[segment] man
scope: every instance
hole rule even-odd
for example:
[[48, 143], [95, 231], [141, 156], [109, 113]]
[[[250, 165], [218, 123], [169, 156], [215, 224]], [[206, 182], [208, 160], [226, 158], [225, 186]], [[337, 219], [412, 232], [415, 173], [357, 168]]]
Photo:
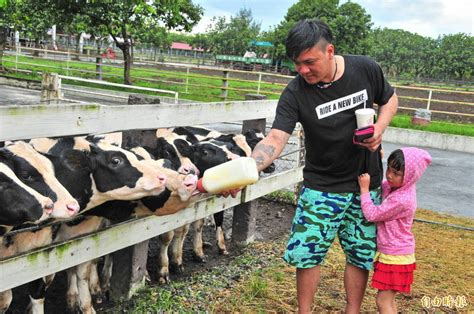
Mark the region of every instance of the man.
[[[364, 295], [369, 271], [372, 267], [375, 253], [375, 226], [364, 219], [361, 210], [357, 176], [366, 171], [375, 179], [370, 187], [372, 200], [380, 202], [380, 183], [382, 178], [381, 149], [382, 134], [397, 111], [398, 101], [393, 89], [385, 79], [381, 69], [374, 61], [362, 56], [336, 55], [329, 26], [317, 20], [299, 21], [290, 31], [286, 41], [286, 53], [293, 61], [298, 74], [286, 87], [279, 100], [272, 129], [253, 151], [252, 155], [261, 171], [280, 155], [298, 121], [303, 125], [305, 135], [306, 157], [304, 171], [304, 186], [301, 193], [293, 222], [292, 230], [284, 258], [290, 264], [296, 267], [297, 296], [300, 313], [310, 313], [313, 299], [320, 281], [320, 265], [337, 234], [346, 256], [344, 279], [346, 294], [346, 313], [358, 313]], [[374, 103], [378, 104], [379, 110], [373, 136], [357, 146], [351, 141], [356, 127], [355, 109], [372, 108]]]

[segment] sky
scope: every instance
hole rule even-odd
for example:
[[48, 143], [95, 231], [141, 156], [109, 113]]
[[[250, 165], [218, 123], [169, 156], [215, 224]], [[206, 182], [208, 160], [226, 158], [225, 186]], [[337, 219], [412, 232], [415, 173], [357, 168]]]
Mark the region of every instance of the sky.
[[[424, 36], [435, 38], [441, 35], [453, 34], [461, 32], [474, 36], [474, 0], [351, 0], [362, 6], [371, 17], [374, 27], [385, 27], [395, 29], [401, 29]], [[193, 3], [198, 4], [204, 9], [204, 14], [200, 23], [194, 28], [193, 33], [204, 32], [214, 16], [225, 16], [229, 18], [236, 15], [241, 8], [251, 9], [254, 20], [261, 24], [261, 30], [267, 30], [279, 24], [284, 18], [289, 8], [299, 0], [194, 0]], [[341, 5], [348, 0], [340, 0]]]

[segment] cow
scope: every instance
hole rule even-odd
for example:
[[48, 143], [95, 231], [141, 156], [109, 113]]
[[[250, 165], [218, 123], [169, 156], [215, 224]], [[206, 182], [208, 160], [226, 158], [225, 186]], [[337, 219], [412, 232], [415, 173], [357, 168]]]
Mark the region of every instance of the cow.
[[[133, 200], [148, 196], [159, 195], [166, 190], [167, 177], [159, 169], [141, 160], [134, 154], [128, 151], [101, 141], [94, 144], [88, 141], [84, 137], [47, 139], [36, 139], [29, 141], [34, 147], [52, 161], [58, 179], [79, 202], [81, 214], [110, 200]], [[69, 286], [67, 297], [67, 302], [70, 309], [74, 309], [78, 305], [83, 312], [94, 312], [91, 301], [89, 286], [90, 262], [87, 262], [68, 270]], [[61, 241], [97, 230], [105, 224], [104, 217], [82, 215], [76, 220], [62, 224], [58, 231], [57, 241]], [[37, 288], [32, 290], [43, 292], [32, 298], [31, 308], [41, 307], [48, 282], [36, 281]]]
[[[3, 246], [5, 235], [17, 225], [29, 222], [38, 223], [49, 218], [54, 208], [53, 201], [49, 198], [42, 195], [23, 183], [15, 174], [8, 165], [0, 162], [0, 242]], [[12, 294], [11, 290], [0, 292], [0, 312], [2, 313], [7, 310], [12, 300]], [[4, 151], [0, 149], [0, 155], [4, 155]], [[4, 251], [0, 249], [0, 259]]]
[[[66, 219], [75, 216], [79, 210], [79, 204], [59, 182], [55, 177], [55, 175], [52, 163], [45, 157], [36, 151], [28, 144], [19, 140], [18, 142], [13, 142], [0, 149], [0, 161], [18, 175], [21, 182], [44, 196], [49, 196], [54, 202], [47, 218]], [[54, 238], [53, 226], [52, 227], [36, 228], [32, 231], [27, 231], [11, 233], [4, 235], [0, 244], [0, 257], [3, 258], [28, 251], [32, 249], [50, 244]], [[0, 308], [8, 308], [11, 301], [11, 289], [0, 293], [1, 304]], [[10, 222], [18, 227], [17, 228], [29, 220], [17, 217]]]
[[[26, 222], [38, 223], [49, 218], [54, 208], [54, 204], [51, 199], [40, 194], [22, 182], [7, 164], [0, 162], [0, 236], [3, 236], [15, 226]], [[4, 150], [0, 149], [0, 155], [4, 154]]]
[[[157, 146], [151, 153], [157, 158], [168, 158], [173, 161], [174, 167], [180, 166], [182, 160], [191, 161], [198, 169], [198, 173], [202, 174], [205, 170], [222, 163], [243, 156], [250, 156], [252, 149], [247, 142], [247, 135], [253, 147], [258, 143], [257, 138], [263, 138], [263, 134], [259, 134], [252, 130], [243, 135], [239, 134], [225, 134], [205, 128], [195, 127], [179, 127], [167, 129], [160, 129], [156, 130]], [[160, 283], [169, 283], [169, 263], [167, 253], [167, 249], [170, 244], [172, 256], [171, 267], [178, 272], [183, 272], [182, 257], [182, 250], [184, 239], [190, 227], [186, 225], [173, 231], [160, 235], [161, 248], [160, 261], [161, 266], [158, 273]], [[205, 262], [205, 257], [203, 249], [202, 230], [205, 221], [201, 219], [193, 223], [194, 233], [193, 245], [194, 257], [196, 261]], [[224, 232], [222, 228], [223, 220], [223, 211], [214, 215], [219, 253], [224, 255], [228, 254], [225, 244]]]

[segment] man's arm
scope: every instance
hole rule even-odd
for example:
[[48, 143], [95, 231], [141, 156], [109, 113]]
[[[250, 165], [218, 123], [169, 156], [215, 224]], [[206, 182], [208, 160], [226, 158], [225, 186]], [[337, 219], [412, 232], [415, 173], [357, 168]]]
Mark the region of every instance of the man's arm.
[[377, 121], [374, 125], [374, 133], [373, 137], [366, 139], [361, 145], [367, 148], [374, 153], [380, 145], [382, 141], [382, 135], [385, 130], [388, 126], [395, 115], [397, 111], [398, 105], [398, 96], [394, 93], [387, 103], [383, 106], [379, 106], [379, 110], [378, 114]]
[[255, 147], [251, 155], [251, 157], [255, 159], [258, 167], [258, 171], [261, 171], [267, 167], [278, 157], [288, 141], [290, 136], [290, 134], [280, 130], [276, 129], [272, 129], [265, 138], [260, 141]]

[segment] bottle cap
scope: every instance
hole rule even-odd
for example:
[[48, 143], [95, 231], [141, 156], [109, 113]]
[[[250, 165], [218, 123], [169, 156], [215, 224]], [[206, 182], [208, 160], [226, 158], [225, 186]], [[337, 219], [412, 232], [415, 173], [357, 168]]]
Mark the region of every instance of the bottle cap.
[[197, 184], [197, 188], [199, 191], [199, 192], [203, 193], [207, 193], [207, 192], [203, 186], [203, 178], [199, 178], [201, 179], [198, 179]]

